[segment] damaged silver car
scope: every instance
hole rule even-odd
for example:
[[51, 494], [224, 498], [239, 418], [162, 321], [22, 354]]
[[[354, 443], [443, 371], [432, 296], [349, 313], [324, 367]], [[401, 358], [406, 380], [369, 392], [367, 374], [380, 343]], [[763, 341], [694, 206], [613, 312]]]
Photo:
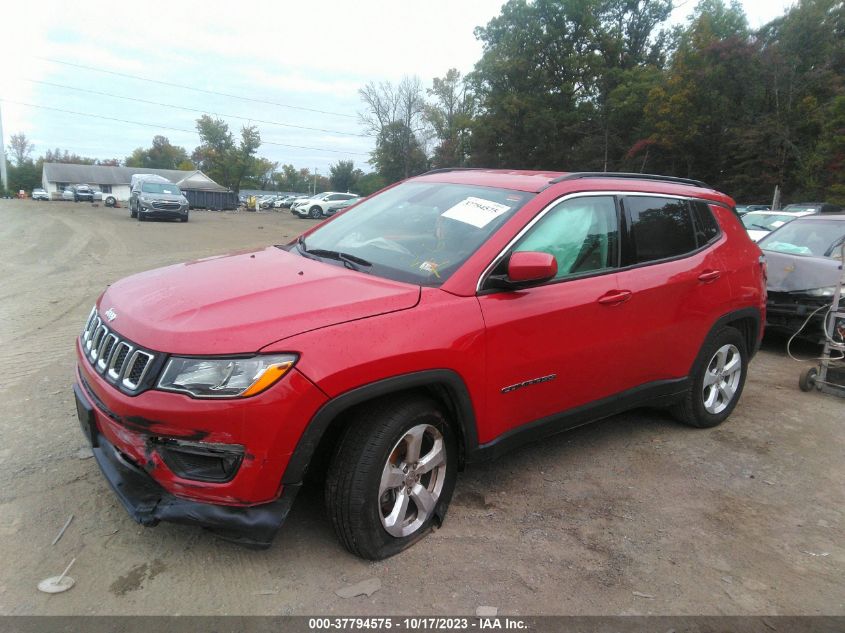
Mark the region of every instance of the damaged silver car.
[[842, 247], [845, 240], [845, 214], [818, 214], [798, 218], [767, 235], [758, 244], [766, 256], [768, 272], [767, 329], [793, 334], [801, 330], [801, 336], [815, 341], [824, 340], [824, 322], [841, 274], [842, 260]]

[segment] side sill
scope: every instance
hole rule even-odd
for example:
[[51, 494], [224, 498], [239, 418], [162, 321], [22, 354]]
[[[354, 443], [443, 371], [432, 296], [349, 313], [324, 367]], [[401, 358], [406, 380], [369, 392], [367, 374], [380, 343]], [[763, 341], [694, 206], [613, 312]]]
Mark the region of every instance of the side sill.
[[476, 462], [494, 459], [525, 444], [537, 441], [547, 437], [645, 405], [663, 406], [671, 404], [686, 393], [689, 385], [689, 379], [685, 377], [680, 379], [664, 380], [645, 384], [607, 398], [571, 409], [565, 412], [536, 420], [509, 431], [489, 442], [478, 446], [477, 450], [467, 453], [467, 462]]

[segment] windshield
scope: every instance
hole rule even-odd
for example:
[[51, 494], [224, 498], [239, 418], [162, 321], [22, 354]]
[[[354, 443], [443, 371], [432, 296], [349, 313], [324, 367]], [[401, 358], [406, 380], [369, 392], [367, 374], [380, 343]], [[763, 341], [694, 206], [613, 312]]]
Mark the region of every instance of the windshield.
[[145, 182], [142, 185], [141, 191], [146, 193], [180, 195], [181, 191], [177, 185], [169, 183]]
[[746, 229], [771, 231], [795, 219], [795, 216], [783, 214], [764, 214], [752, 212], [744, 215], [741, 219]]
[[766, 250], [799, 255], [840, 258], [839, 248], [845, 238], [845, 221], [827, 220], [809, 220], [803, 221], [799, 219], [768, 235], [759, 242], [759, 246]]
[[[391, 279], [424, 285], [439, 286], [491, 235], [535, 194], [510, 190], [477, 186], [439, 183], [410, 182], [402, 184], [361, 202], [311, 234], [296, 248], [304, 256], [311, 256], [312, 252], [332, 252], [350, 256], [365, 263], [361, 270]], [[335, 258], [325, 260], [340, 265], [344, 263]]]

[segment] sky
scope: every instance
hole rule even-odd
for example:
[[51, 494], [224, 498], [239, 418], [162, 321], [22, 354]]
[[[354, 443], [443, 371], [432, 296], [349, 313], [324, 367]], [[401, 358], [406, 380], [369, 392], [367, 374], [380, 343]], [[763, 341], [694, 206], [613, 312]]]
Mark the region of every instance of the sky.
[[[153, 136], [160, 133], [190, 152], [198, 143], [194, 121], [204, 112], [221, 116], [236, 134], [245, 123], [258, 125], [263, 143], [258, 154], [271, 160], [325, 173], [338, 159], [351, 159], [364, 170], [373, 144], [357, 118], [362, 106], [357, 90], [368, 82], [397, 81], [404, 75], [418, 75], [426, 86], [453, 66], [466, 74], [480, 57], [482, 48], [472, 31], [498, 15], [503, 0], [427, 0], [423, 3], [378, 0], [268, 1], [143, 2], [14, 0], [3, 7], [4, 27], [0, 39], [2, 119], [5, 145], [13, 133], [24, 132], [34, 144], [34, 157], [57, 147], [88, 157], [125, 159], [136, 147], [149, 147]], [[741, 0], [753, 29], [782, 14], [792, 0]], [[682, 24], [697, 0], [678, 0], [670, 21]]]

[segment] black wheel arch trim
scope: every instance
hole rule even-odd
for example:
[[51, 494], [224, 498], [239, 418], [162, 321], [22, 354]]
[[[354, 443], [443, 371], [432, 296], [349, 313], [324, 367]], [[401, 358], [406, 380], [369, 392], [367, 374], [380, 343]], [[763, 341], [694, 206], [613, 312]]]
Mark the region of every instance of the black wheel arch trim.
[[354, 406], [376, 398], [413, 389], [439, 387], [447, 389], [451, 415], [455, 416], [456, 430], [461, 436], [464, 449], [467, 454], [475, 451], [478, 445], [475, 414], [466, 384], [456, 371], [448, 369], [434, 369], [419, 371], [387, 378], [355, 388], [331, 399], [321, 407], [313, 417], [300, 438], [283, 474], [282, 485], [301, 483], [313, 456], [325, 433], [337, 417]]
[[761, 342], [760, 334], [761, 330], [761, 314], [758, 308], [749, 307], [732, 311], [723, 315], [716, 321], [702, 341], [701, 348], [690, 369], [689, 375], [691, 376], [700, 363], [704, 360], [702, 355], [707, 341], [721, 329], [732, 322], [743, 319], [752, 319], [754, 326], [751, 332], [741, 332], [746, 338], [747, 351], [750, 361], [759, 349]]

